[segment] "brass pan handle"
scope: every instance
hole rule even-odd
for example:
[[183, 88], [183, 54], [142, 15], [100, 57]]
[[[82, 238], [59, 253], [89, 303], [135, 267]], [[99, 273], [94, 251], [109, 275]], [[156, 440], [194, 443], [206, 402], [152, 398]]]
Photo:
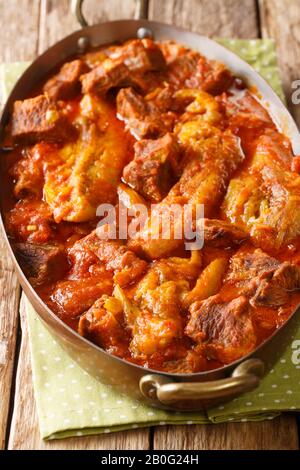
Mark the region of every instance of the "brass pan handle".
[[[89, 26], [87, 21], [83, 13], [83, 6], [84, 0], [72, 0], [72, 10], [76, 17], [78, 21], [83, 28]], [[136, 0], [136, 5], [135, 18], [138, 19], [145, 19], [147, 18], [148, 10], [148, 6], [149, 0]]]
[[140, 390], [143, 396], [150, 400], [155, 405], [162, 405], [169, 408], [191, 410], [207, 408], [223, 401], [226, 401], [251, 390], [257, 387], [264, 372], [264, 363], [259, 359], [248, 359], [236, 367], [230, 377], [213, 381], [201, 382], [170, 382], [170, 379], [166, 376], [155, 374], [147, 374], [140, 379]]

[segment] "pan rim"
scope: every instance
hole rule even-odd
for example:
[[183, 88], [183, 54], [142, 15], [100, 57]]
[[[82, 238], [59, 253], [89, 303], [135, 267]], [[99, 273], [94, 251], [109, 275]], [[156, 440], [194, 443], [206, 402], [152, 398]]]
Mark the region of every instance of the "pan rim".
[[[61, 320], [43, 301], [29, 282], [22, 270], [16, 258], [11, 245], [9, 236], [6, 231], [3, 216], [3, 210], [1, 204], [0, 213], [0, 228], [11, 258], [17, 273], [18, 279], [27, 297], [34, 298], [39, 308], [43, 310], [51, 319], [52, 323], [56, 323], [70, 335], [94, 350], [98, 353], [102, 353], [124, 365], [131, 366], [143, 374], [151, 373], [162, 375], [171, 379], [190, 379], [204, 378], [209, 380], [209, 376], [222, 372], [229, 372], [242, 362], [258, 354], [276, 335], [277, 338], [280, 333], [295, 316], [300, 307], [297, 307], [287, 320], [266, 339], [253, 350], [246, 355], [229, 364], [213, 369], [192, 373], [173, 373], [147, 368], [111, 354], [82, 336]], [[23, 82], [27, 80], [27, 76], [36, 66], [37, 62], [44, 58], [54, 49], [63, 44], [67, 40], [71, 41], [83, 36], [87, 33], [92, 33], [105, 26], [114, 28], [123, 25], [130, 25], [136, 28], [147, 26], [156, 29], [171, 30], [178, 34], [179, 33], [193, 37], [197, 40], [207, 41], [220, 49], [226, 56], [234, 58], [248, 71], [251, 69], [253, 77], [268, 91], [269, 95], [273, 98], [275, 105], [281, 109], [286, 117], [294, 127], [293, 131], [297, 134], [296, 138], [300, 140], [300, 136], [295, 122], [291, 114], [270, 86], [254, 69], [254, 68], [234, 53], [213, 39], [207, 37], [180, 27], [154, 21], [126, 19], [120, 20], [110, 21], [96, 25], [86, 27], [78, 30], [65, 37], [50, 47], [42, 54], [37, 57], [22, 74], [15, 84], [9, 95], [6, 99], [1, 112], [0, 129], [0, 138], [6, 123], [9, 110], [10, 103], [16, 99], [14, 95]], [[264, 103], [270, 104], [268, 100], [263, 100], [263, 104], [270, 114], [270, 110]], [[38, 317], [47, 325], [46, 321], [37, 310]], [[98, 47], [108, 43], [99, 41]], [[254, 81], [253, 85], [258, 85]], [[56, 331], [54, 335], [59, 335]]]

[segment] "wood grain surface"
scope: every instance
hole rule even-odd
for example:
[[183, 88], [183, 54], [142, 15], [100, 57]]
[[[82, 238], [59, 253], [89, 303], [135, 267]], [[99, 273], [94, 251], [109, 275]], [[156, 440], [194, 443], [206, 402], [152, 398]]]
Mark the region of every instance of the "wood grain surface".
[[[40, 0], [39, 40], [38, 52], [41, 53], [56, 42], [74, 31], [79, 29], [80, 27], [76, 19], [72, 13], [70, 4], [70, 0]], [[129, 18], [133, 18], [135, 11], [135, 0], [111, 0], [107, 1], [85, 0], [83, 11], [90, 25], [110, 20]]]
[[151, 0], [149, 8], [149, 19], [160, 21], [177, 25], [204, 35], [219, 37], [248, 38], [255, 38], [258, 34], [258, 26], [255, 0], [169, 0], [165, 1], [157, 0]]
[[[22, 342], [17, 367], [15, 391], [13, 385], [13, 376], [17, 331], [17, 316], [20, 292], [9, 258], [0, 243], [1, 257], [0, 274], [1, 302], [0, 333], [0, 449], [5, 446], [5, 435], [8, 449], [198, 449], [298, 449], [299, 442], [295, 415], [283, 415], [275, 420], [258, 423], [235, 423], [206, 426], [168, 426], [155, 428], [152, 434], [148, 429], [82, 438], [74, 438], [57, 441], [43, 442], [40, 437], [32, 384], [28, 338], [23, 306], [21, 310]], [[300, 0], [149, 0], [149, 17], [158, 21], [172, 23], [209, 36], [250, 38], [263, 36], [276, 38], [280, 67], [287, 97], [296, 118], [300, 117], [299, 110], [292, 106], [290, 97], [291, 80], [295, 80], [300, 69]], [[70, 0], [0, 0], [0, 15], [2, 22], [0, 61], [30, 60], [57, 41], [78, 28], [78, 24], [70, 13]], [[134, 17], [135, 0], [85, 0], [84, 12], [91, 24], [110, 19]]]
[[300, 127], [300, 105], [295, 106], [291, 101], [292, 91], [291, 83], [295, 80], [300, 79], [300, 0], [259, 0], [262, 36], [274, 38], [276, 42], [277, 55], [281, 73], [281, 77], [289, 107], [297, 122]]
[[1, 41], [0, 60], [3, 62], [10, 62], [24, 60], [32, 60], [36, 57], [38, 50], [38, 34], [39, 24], [40, 2], [36, 0], [18, 0], [10, 1], [0, 0], [0, 7], [1, 29]]
[[0, 320], [0, 398], [1, 402], [0, 409], [0, 449], [3, 449], [5, 445], [7, 423], [12, 386], [13, 374], [15, 355], [17, 332], [19, 302], [20, 290], [18, 282], [14, 273], [12, 263], [5, 247], [2, 239], [0, 239], [0, 250], [1, 254], [0, 267], [0, 290], [1, 294], [0, 301], [0, 309], [1, 313]]
[[294, 450], [298, 449], [298, 439], [297, 428], [295, 424], [295, 417], [291, 415], [283, 415], [273, 420], [255, 423], [233, 423], [213, 425], [171, 426], [166, 426], [162, 428], [155, 428], [153, 448], [157, 450], [169, 449], [174, 450], [178, 449], [191, 450], [266, 450]]

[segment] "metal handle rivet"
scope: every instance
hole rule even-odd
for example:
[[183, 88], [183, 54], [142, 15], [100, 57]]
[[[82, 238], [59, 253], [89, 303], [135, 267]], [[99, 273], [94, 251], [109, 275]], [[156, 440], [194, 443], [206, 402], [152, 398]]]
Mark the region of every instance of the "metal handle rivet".
[[86, 52], [90, 45], [89, 38], [84, 36], [79, 38], [77, 43], [78, 45], [78, 51], [79, 53], [83, 53]]
[[137, 36], [139, 39], [152, 38], [153, 38], [153, 32], [148, 28], [142, 27], [137, 30]]

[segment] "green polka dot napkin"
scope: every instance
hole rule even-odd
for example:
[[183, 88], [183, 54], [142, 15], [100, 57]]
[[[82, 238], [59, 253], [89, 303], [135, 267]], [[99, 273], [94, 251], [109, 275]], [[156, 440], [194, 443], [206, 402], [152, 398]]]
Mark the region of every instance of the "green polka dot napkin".
[[[147, 407], [119, 393], [112, 388], [97, 381], [84, 371], [63, 351], [38, 318], [30, 303], [25, 298], [30, 340], [34, 387], [42, 438], [52, 439], [103, 433], [155, 425], [173, 424], [214, 423], [232, 421], [257, 421], [265, 419], [271, 419], [284, 410], [300, 410], [300, 318], [298, 331], [292, 340], [285, 348], [285, 352], [278, 357], [273, 368], [263, 379], [257, 389], [206, 413], [190, 413], [168, 412]], [[220, 42], [238, 54], [256, 68], [269, 82], [279, 95], [283, 96], [276, 60], [274, 44], [272, 40], [220, 40]], [[5, 64], [0, 68], [2, 97], [5, 97], [22, 71], [26, 68], [27, 64], [20, 63], [16, 64]]]

